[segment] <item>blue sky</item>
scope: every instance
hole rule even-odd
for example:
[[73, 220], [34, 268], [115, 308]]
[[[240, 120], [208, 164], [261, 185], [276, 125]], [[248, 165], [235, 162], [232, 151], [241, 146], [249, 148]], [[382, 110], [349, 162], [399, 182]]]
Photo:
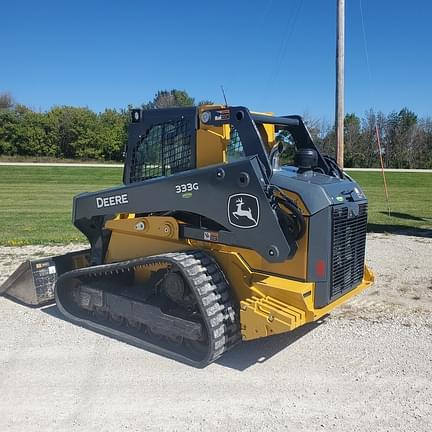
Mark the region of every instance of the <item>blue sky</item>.
[[[241, 104], [255, 110], [272, 111], [278, 114], [299, 113], [332, 121], [334, 117], [336, 0], [278, 0], [160, 1], [81, 1], [6, 1], [2, 3], [0, 34], [0, 91], [10, 91], [17, 101], [44, 111], [54, 105], [86, 106], [97, 111], [110, 107], [120, 108], [148, 101], [158, 89], [184, 88], [198, 100], [207, 99], [222, 102], [220, 84], [224, 84], [229, 105]], [[422, 116], [432, 115], [432, 2], [425, 0], [362, 0], [370, 69], [369, 74], [364, 47], [359, 0], [346, 0], [346, 111], [362, 114], [370, 107], [387, 112], [407, 106]]]

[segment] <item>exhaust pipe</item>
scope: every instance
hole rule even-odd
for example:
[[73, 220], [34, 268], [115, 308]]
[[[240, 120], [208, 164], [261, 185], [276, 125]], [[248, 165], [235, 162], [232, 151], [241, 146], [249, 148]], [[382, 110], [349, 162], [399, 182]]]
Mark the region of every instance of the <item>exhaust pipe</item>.
[[68, 271], [88, 266], [89, 262], [90, 250], [84, 250], [53, 257], [24, 261], [5, 282], [0, 287], [0, 295], [23, 304], [36, 307], [49, 304], [54, 302], [54, 288], [57, 278], [62, 274]]

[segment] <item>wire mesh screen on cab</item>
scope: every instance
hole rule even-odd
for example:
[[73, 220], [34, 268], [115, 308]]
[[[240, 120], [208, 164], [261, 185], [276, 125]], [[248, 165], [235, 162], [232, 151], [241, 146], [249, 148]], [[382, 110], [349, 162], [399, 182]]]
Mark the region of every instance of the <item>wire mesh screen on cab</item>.
[[245, 157], [244, 149], [238, 131], [231, 124], [230, 133], [230, 140], [227, 146], [227, 158], [229, 162], [237, 160]]
[[192, 153], [192, 132], [188, 120], [182, 119], [152, 126], [144, 137], [138, 142], [133, 151], [131, 166], [130, 182], [136, 182], [156, 177], [164, 176], [179, 172], [185, 171], [193, 168]]

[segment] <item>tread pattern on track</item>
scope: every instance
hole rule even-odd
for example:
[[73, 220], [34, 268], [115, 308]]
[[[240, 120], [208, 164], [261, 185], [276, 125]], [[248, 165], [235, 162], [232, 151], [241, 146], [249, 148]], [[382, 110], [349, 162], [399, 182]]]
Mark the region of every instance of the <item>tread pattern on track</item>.
[[[159, 353], [193, 365], [202, 367], [214, 361], [234, 346], [241, 340], [239, 320], [239, 312], [224, 274], [214, 258], [200, 250], [187, 251], [163, 254], [74, 270], [64, 274], [59, 278], [56, 284], [56, 302], [61, 312], [71, 320], [87, 327], [96, 329], [105, 333], [116, 337]], [[57, 291], [63, 289], [64, 282], [72, 278], [78, 279], [90, 276], [90, 280], [102, 276], [124, 272], [136, 268], [152, 266], [158, 264], [169, 264], [182, 274], [196, 298], [200, 311], [201, 317], [206, 327], [208, 335], [208, 348], [207, 353], [203, 359], [198, 361], [157, 346], [149, 342], [121, 332], [112, 330], [108, 327], [102, 328], [101, 324], [74, 316], [61, 301]]]

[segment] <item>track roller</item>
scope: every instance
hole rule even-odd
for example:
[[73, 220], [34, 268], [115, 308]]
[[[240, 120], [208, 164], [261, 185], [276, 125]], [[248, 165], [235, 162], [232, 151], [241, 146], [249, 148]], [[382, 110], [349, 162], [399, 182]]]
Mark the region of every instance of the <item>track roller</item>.
[[[221, 269], [212, 257], [200, 251], [189, 251], [185, 252], [171, 253], [74, 270], [64, 274], [57, 280], [55, 291], [56, 302], [61, 312], [70, 320], [78, 324], [155, 352], [195, 366], [202, 367], [212, 362], [240, 341], [239, 316], [237, 304], [233, 299], [226, 279]], [[141, 281], [136, 275], [142, 267], [151, 270], [151, 277], [146, 281]]]

